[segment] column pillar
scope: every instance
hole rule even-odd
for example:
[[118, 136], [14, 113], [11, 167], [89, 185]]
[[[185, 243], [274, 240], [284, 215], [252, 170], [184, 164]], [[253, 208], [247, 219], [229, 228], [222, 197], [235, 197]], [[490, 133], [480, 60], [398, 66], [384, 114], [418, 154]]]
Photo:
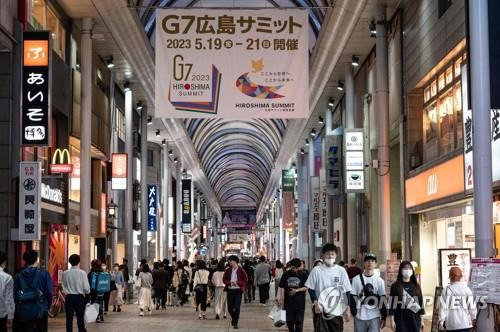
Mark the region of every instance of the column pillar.
[[376, 10], [376, 104], [378, 143], [378, 151], [379, 168], [377, 169], [378, 177], [379, 228], [380, 232], [380, 262], [384, 265], [391, 252], [390, 197], [390, 156], [389, 133], [389, 107], [388, 100], [389, 96], [388, 85], [388, 63], [387, 40], [386, 13], [386, 6], [382, 4], [378, 4]]
[[143, 105], [143, 109], [141, 111], [141, 138], [140, 142], [141, 160], [141, 180], [140, 178], [141, 186], [141, 230], [140, 259], [148, 259], [148, 195], [147, 170], [147, 107]]
[[[117, 152], [117, 139], [118, 139], [116, 127], [115, 94], [115, 73], [111, 70], [110, 81], [110, 100], [111, 122], [110, 148], [110, 152], [109, 159], [111, 160], [112, 153]], [[118, 254], [117, 246], [118, 242], [118, 212], [115, 208], [115, 216], [112, 220], [114, 229], [112, 230], [111, 239], [111, 250], [112, 248], [111, 262], [112, 264], [119, 261], [117, 260]], [[111, 189], [111, 185], [108, 181], [108, 193], [109, 201], [112, 201], [116, 204], [118, 200], [115, 194], [115, 191]]]
[[297, 154], [298, 188], [297, 192], [298, 200], [298, 207], [299, 211], [298, 216], [297, 238], [298, 246], [298, 256], [300, 259], [307, 260], [309, 256], [308, 248], [308, 211], [309, 193], [307, 177], [308, 177], [307, 163], [303, 155], [299, 151]]
[[[124, 228], [125, 230], [125, 255], [128, 262], [129, 271], [134, 274], [135, 268], [133, 251], [133, 120], [132, 97], [132, 91], [125, 91], [125, 152], [127, 155], [127, 190], [125, 190]], [[132, 292], [129, 292], [129, 302], [132, 298]], [[132, 290], [130, 286], [128, 290]]]
[[171, 261], [171, 249], [170, 251], [171, 244], [169, 238], [170, 234], [169, 213], [169, 198], [171, 195], [171, 166], [169, 162], [169, 145], [168, 143], [164, 145], [163, 152], [163, 165], [162, 169], [163, 173], [163, 181], [162, 185], [163, 203], [164, 227], [164, 231], [163, 256]]
[[[311, 177], [315, 176], [315, 154], [314, 147], [315, 143], [314, 138], [310, 140], [308, 155], [308, 186], [309, 190], [307, 198], [308, 206], [312, 206], [311, 187], [312, 182]], [[309, 262], [309, 266], [312, 266], [313, 259], [315, 255], [316, 237], [315, 233], [313, 231], [313, 226], [309, 207], [308, 212], [308, 230], [309, 236], [308, 240], [309, 248], [308, 256]]]
[[[328, 226], [326, 232], [326, 242], [333, 243], [334, 239], [333, 216], [333, 207], [332, 196], [328, 194], [327, 199], [327, 205], [328, 216], [327, 214]], [[325, 135], [332, 135], [333, 129], [333, 113], [329, 106], [325, 113]], [[328, 165], [328, 146], [323, 150], [325, 154], [323, 164], [326, 166], [325, 172], [328, 172], [328, 168], [326, 165]], [[327, 142], [325, 138], [324, 143], [326, 146]]]
[[93, 22], [91, 18], [82, 18], [81, 41], [81, 89], [80, 130], [81, 134], [80, 141], [80, 150], [81, 154], [80, 167], [80, 180], [81, 184], [80, 189], [80, 246], [81, 268], [86, 271], [90, 271], [90, 248], [91, 226], [91, 188], [90, 183], [92, 182], [91, 173], [91, 129], [92, 107], [92, 41], [91, 37]]

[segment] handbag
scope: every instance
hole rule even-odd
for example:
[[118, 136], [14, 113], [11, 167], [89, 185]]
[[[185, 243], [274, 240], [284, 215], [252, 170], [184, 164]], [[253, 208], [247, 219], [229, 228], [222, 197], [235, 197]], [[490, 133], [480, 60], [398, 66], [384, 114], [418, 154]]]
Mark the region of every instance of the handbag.
[[274, 320], [274, 316], [276, 312], [280, 310], [280, 308], [276, 305], [274, 305], [268, 315], [269, 318]]
[[274, 324], [275, 327], [280, 327], [286, 324], [286, 311], [284, 310], [276, 310], [273, 316]]
[[134, 287], [136, 288], [140, 288], [141, 286], [141, 282], [140, 278], [138, 278], [135, 280]]
[[86, 324], [91, 323], [96, 321], [99, 311], [99, 304], [97, 303], [92, 303], [94, 304], [87, 303], [84, 314], [84, 320]]

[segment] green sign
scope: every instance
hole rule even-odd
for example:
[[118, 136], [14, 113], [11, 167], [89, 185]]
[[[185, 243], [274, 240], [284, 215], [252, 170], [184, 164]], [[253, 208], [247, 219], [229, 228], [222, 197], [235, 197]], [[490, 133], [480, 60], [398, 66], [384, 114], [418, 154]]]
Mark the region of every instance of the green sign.
[[284, 192], [292, 192], [294, 191], [295, 181], [294, 171], [292, 170], [282, 170], [282, 187]]

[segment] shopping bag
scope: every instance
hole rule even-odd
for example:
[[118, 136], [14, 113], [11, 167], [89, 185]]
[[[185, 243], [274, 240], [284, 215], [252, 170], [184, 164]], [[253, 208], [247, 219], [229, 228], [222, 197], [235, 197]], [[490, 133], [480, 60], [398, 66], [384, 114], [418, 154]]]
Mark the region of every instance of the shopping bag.
[[88, 303], [86, 306], [84, 314], [84, 320], [86, 324], [95, 322], [97, 318], [99, 311], [99, 304], [95, 303], [93, 304]]
[[141, 287], [141, 279], [139, 278], [138, 277], [135, 281], [134, 285], [137, 289]]
[[278, 310], [280, 311], [276, 311], [273, 317], [274, 321], [274, 326], [276, 327], [280, 327], [286, 324], [286, 311], [284, 310]]
[[276, 305], [274, 305], [271, 309], [271, 310], [268, 315], [268, 316], [270, 319], [274, 319], [274, 314], [278, 311], [280, 311], [280, 308]]

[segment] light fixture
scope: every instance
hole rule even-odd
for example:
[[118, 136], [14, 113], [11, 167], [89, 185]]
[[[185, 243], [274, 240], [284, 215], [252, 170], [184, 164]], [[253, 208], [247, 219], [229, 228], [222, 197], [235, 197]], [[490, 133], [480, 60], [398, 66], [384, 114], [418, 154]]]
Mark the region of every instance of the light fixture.
[[160, 129], [156, 130], [155, 135], [156, 133], [156, 137], [160, 137], [160, 130], [158, 130]]
[[172, 156], [173, 154], [173, 150], [169, 150], [168, 154], [170, 155], [168, 156]]
[[108, 57], [107, 57], [105, 61], [106, 61], [106, 65], [108, 69], [109, 67], [109, 69], [114, 67], [113, 58], [114, 57], [110, 56]]
[[334, 106], [334, 102], [335, 102], [334, 98], [330, 97], [328, 101], [328, 105], [329, 107], [333, 107]]
[[355, 67], [359, 66], [359, 57], [355, 55], [352, 55], [352, 66], [356, 66]]
[[151, 125], [152, 125], [153, 121], [152, 123], [152, 117], [148, 117], [148, 121], [147, 119], [148, 123], [146, 124]]
[[376, 25], [374, 21], [371, 21], [370, 25], [369, 26], [370, 34], [371, 32], [371, 37], [375, 37], [376, 35]]
[[124, 84], [124, 92], [126, 92], [130, 91], [130, 84], [127, 80]]
[[108, 206], [108, 213], [109, 217], [115, 217], [116, 213], [116, 210], [117, 206], [113, 201], [112, 199], [111, 201], [108, 205], [107, 208]]
[[294, 161], [291, 165], [291, 168], [294, 169], [296, 168], [296, 164]]
[[166, 144], [166, 139], [163, 139], [162, 141], [162, 145], [165, 146]]
[[173, 161], [175, 162], [173, 163], [177, 163], [178, 162], [178, 158], [176, 156]]
[[343, 91], [344, 87], [344, 82], [342, 80], [338, 80], [338, 83], [337, 88], [339, 91]]
[[305, 139], [305, 146], [309, 146], [309, 140], [307, 139]]
[[137, 110], [142, 110], [143, 109], [142, 102], [140, 101], [138, 102], [137, 102], [136, 106]]
[[319, 116], [318, 121], [318, 123], [322, 125], [324, 122], [324, 120], [322, 116]]
[[311, 131], [311, 136], [314, 137], [316, 136], [316, 131], [317, 130], [313, 129]]
[[305, 154], [305, 153], [304, 149], [301, 148], [300, 152], [302, 156], [303, 155]]

